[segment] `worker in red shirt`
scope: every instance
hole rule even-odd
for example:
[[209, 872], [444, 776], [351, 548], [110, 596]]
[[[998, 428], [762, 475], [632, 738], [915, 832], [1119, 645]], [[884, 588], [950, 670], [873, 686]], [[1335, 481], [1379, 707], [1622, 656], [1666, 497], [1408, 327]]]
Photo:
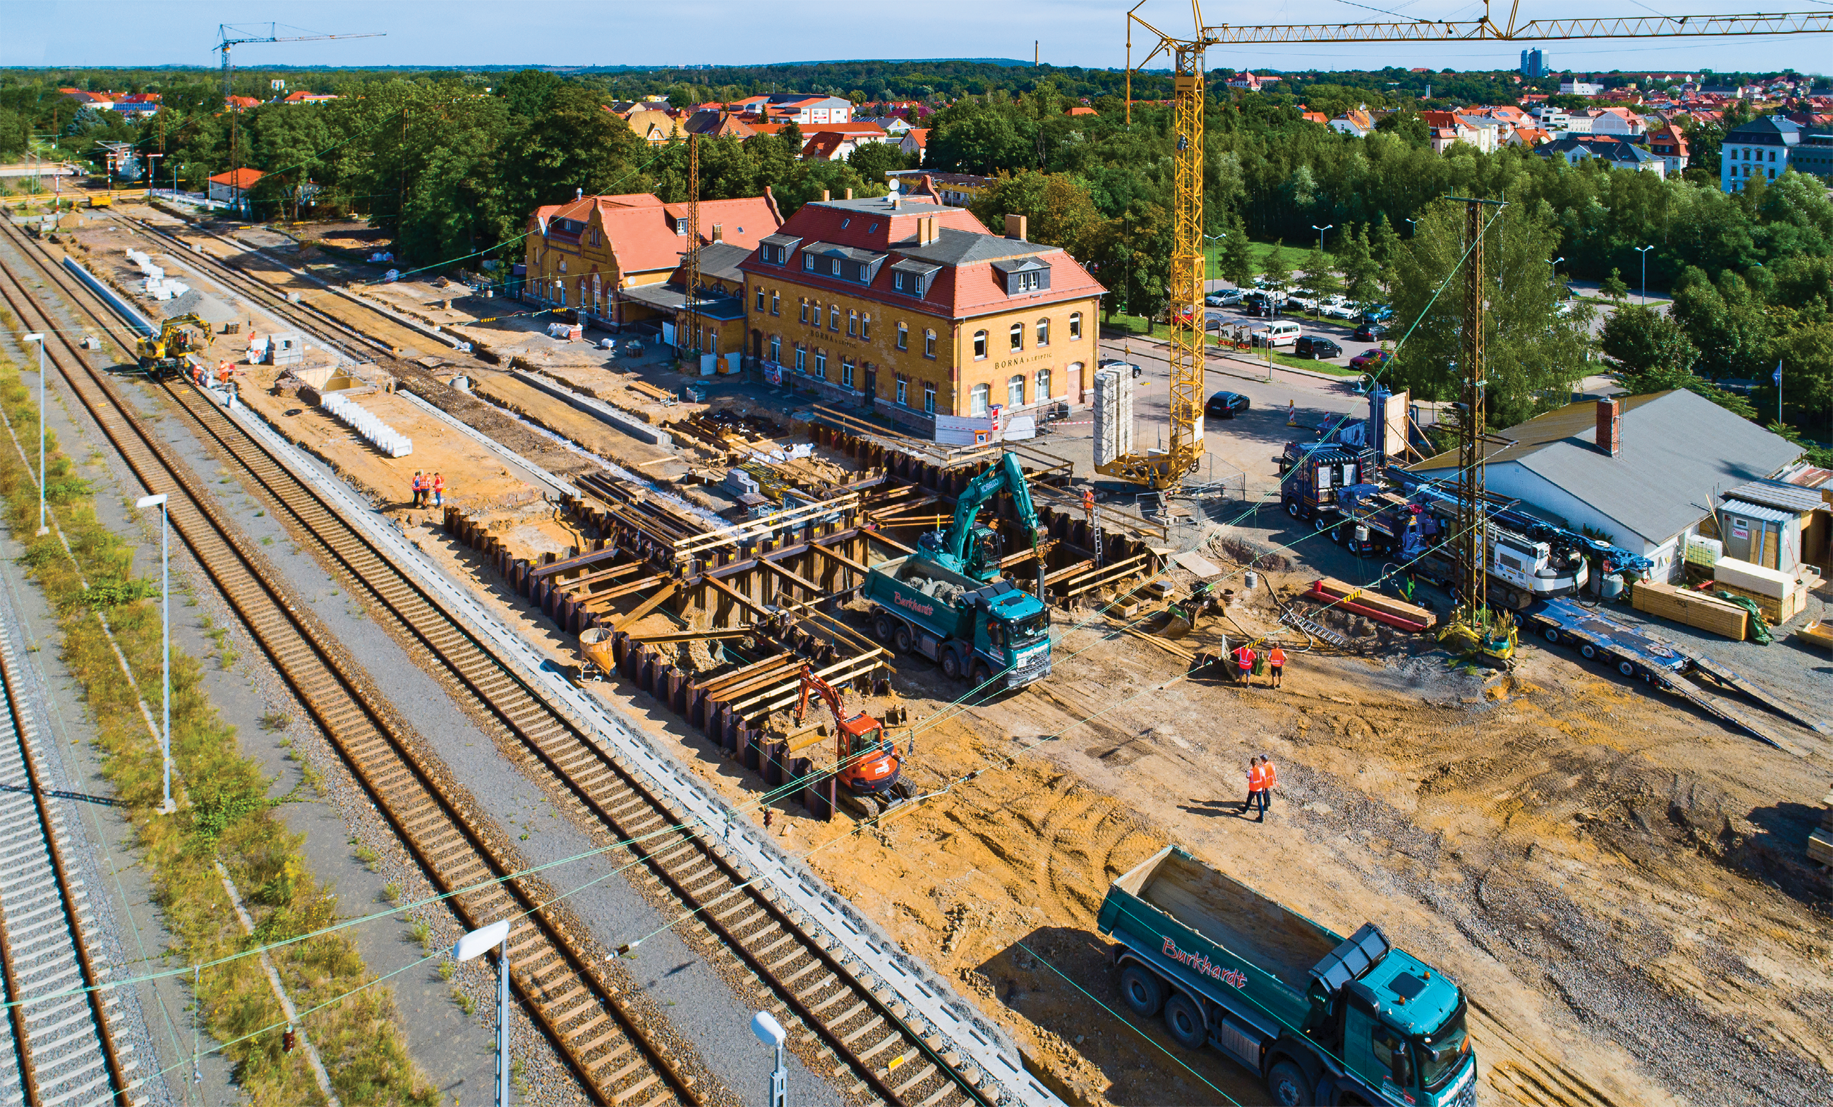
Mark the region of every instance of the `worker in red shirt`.
[[1256, 653], [1250, 645], [1244, 644], [1236, 651], [1236, 663], [1238, 679], [1241, 683], [1251, 686], [1251, 679], [1253, 667], [1256, 659]]
[[446, 483], [441, 473], [435, 472], [431, 481], [432, 499], [432, 506], [437, 507], [443, 506], [443, 499]]
[[1281, 686], [1286, 655], [1279, 643], [1275, 641], [1272, 645], [1267, 657], [1270, 674], [1270, 686], [1276, 688]]
[[1261, 812], [1255, 821], [1263, 821], [1266, 807], [1265, 774], [1260, 756], [1250, 757], [1250, 765], [1247, 775], [1247, 799], [1243, 802], [1241, 814], [1245, 815], [1258, 803]]

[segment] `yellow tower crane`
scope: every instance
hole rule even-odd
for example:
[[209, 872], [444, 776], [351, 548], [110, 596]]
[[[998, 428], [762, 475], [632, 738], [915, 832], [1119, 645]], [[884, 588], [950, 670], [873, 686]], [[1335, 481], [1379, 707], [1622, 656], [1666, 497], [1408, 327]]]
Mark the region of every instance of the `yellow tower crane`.
[[[1588, 17], [1517, 22], [1520, 0], [1513, 0], [1505, 24], [1493, 21], [1488, 0], [1479, 19], [1463, 21], [1428, 20], [1288, 25], [1204, 25], [1198, 0], [1191, 3], [1195, 34], [1184, 39], [1165, 33], [1136, 15], [1144, 0], [1127, 12], [1126, 120], [1130, 125], [1132, 73], [1163, 53], [1172, 61], [1176, 142], [1173, 243], [1168, 288], [1170, 395], [1168, 444], [1166, 451], [1124, 455], [1098, 468], [1100, 473], [1157, 490], [1175, 489], [1200, 463], [1204, 452], [1202, 406], [1205, 379], [1203, 171], [1205, 52], [1209, 46], [1294, 43], [1367, 42], [1535, 41], [1601, 38], [1701, 37], [1822, 33], [1833, 31], [1833, 11], [1734, 15]], [[1153, 45], [1137, 67], [1131, 62], [1133, 25], [1143, 27]], [[1482, 366], [1466, 366], [1480, 392]]]

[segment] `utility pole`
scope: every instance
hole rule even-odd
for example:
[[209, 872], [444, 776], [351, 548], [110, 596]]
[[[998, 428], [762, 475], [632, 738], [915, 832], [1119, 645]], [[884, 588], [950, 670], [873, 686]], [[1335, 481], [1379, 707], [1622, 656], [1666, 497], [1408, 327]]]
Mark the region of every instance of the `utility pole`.
[[1647, 252], [1655, 248], [1651, 245], [1635, 248], [1641, 256], [1641, 283], [1642, 287], [1641, 298], [1642, 305], [1646, 307], [1647, 299], [1647, 287], [1646, 270]]
[[699, 180], [699, 155], [697, 135], [691, 132], [687, 136], [688, 170], [688, 208], [687, 251], [684, 256], [685, 316], [689, 335], [685, 348], [689, 350], [693, 361], [692, 374], [698, 374], [701, 350], [700, 338], [701, 322], [698, 301], [701, 273], [698, 253], [700, 245]]

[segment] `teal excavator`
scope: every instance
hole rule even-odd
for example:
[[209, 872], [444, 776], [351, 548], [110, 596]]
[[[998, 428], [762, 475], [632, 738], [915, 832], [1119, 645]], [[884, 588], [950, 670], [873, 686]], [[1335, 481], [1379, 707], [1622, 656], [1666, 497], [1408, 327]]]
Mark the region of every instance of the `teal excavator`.
[[976, 521], [980, 509], [1002, 490], [1013, 497], [1019, 523], [1028, 533], [1034, 552], [1038, 544], [1039, 522], [1023, 471], [1016, 456], [1009, 452], [1004, 454], [1000, 463], [970, 483], [959, 495], [951, 524], [947, 530], [930, 532], [920, 538], [917, 550], [920, 557], [980, 582], [991, 582], [1000, 576], [1000, 562], [1007, 554], [1003, 537], [991, 527], [978, 525]]

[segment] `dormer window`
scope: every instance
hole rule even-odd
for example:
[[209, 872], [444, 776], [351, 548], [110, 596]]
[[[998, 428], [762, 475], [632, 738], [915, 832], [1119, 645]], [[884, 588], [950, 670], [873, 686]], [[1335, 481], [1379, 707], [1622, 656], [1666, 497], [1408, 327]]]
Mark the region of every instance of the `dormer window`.
[[812, 255], [804, 254], [804, 267], [805, 271], [813, 271], [815, 267], [815, 260]]
[[688, 232], [688, 219], [684, 218], [677, 218], [675, 226], [675, 234], [685, 236]]
[[838, 258], [832, 258], [830, 261], [830, 271], [832, 275], [839, 276], [841, 272], [841, 260]]

